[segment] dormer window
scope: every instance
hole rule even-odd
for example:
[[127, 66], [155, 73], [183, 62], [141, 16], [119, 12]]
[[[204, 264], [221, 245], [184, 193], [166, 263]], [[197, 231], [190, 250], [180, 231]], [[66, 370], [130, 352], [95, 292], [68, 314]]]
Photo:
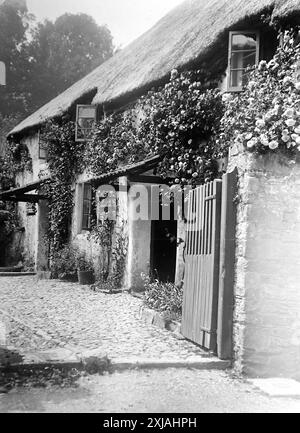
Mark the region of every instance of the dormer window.
[[76, 142], [88, 141], [90, 139], [92, 130], [96, 120], [97, 109], [96, 106], [90, 105], [77, 105], [76, 122]]
[[243, 87], [247, 82], [248, 78], [248, 73], [246, 69], [259, 63], [259, 49], [260, 43], [259, 32], [251, 31], [231, 31], [229, 34], [229, 68], [228, 87], [228, 91], [241, 91]]

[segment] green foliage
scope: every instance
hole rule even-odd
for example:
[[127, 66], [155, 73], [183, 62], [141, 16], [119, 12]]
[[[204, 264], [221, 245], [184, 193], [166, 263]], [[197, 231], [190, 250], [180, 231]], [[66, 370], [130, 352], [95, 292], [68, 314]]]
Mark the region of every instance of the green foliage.
[[77, 251], [72, 247], [68, 245], [64, 245], [60, 250], [54, 252], [52, 259], [51, 266], [51, 272], [53, 278], [66, 279], [77, 279]]
[[9, 244], [11, 236], [19, 225], [19, 221], [17, 215], [15, 211], [15, 205], [10, 203], [6, 204], [0, 201], [0, 242], [1, 248], [0, 255], [0, 259], [4, 259], [6, 248]]
[[4, 149], [3, 156], [0, 155], [0, 189], [6, 190], [15, 186], [15, 176], [24, 170], [31, 171], [32, 169], [32, 162], [27, 146], [20, 144], [15, 144], [11, 143]]
[[76, 264], [77, 270], [86, 272], [95, 270], [94, 269], [94, 266], [92, 261], [87, 259], [85, 254], [81, 253], [77, 253], [76, 258]]
[[269, 63], [261, 61], [257, 68], [250, 73], [249, 81], [244, 92], [235, 97], [225, 94], [226, 110], [222, 123], [222, 133], [217, 143], [221, 143], [226, 148], [234, 143], [252, 152], [265, 154], [279, 150], [283, 153], [293, 156], [300, 151], [300, 73], [297, 80], [296, 68], [300, 66], [300, 58], [299, 29], [287, 31], [282, 35], [283, 42], [279, 47], [274, 57]]
[[136, 112], [133, 108], [123, 113], [113, 114], [102, 119], [95, 127], [90, 141], [87, 145], [86, 153], [85, 157], [91, 173], [96, 176], [115, 170], [120, 164], [133, 163], [142, 159], [148, 155], [150, 150], [145, 137], [140, 137], [136, 125], [137, 121]]
[[114, 221], [108, 220], [104, 220], [93, 226], [90, 237], [97, 241], [102, 248], [102, 255], [107, 254], [107, 258], [106, 267], [100, 270], [100, 278], [97, 284], [97, 288], [108, 290], [111, 292], [122, 289], [127, 260], [128, 244], [128, 237], [124, 228], [125, 222], [123, 221], [118, 224]]
[[99, 244], [103, 246], [111, 247], [113, 229], [114, 231], [115, 222], [111, 220], [98, 221], [95, 219], [92, 223], [91, 231], [89, 235], [89, 239], [91, 240], [91, 239], [95, 241]]
[[31, 97], [30, 101], [32, 109], [39, 107], [56, 96], [104, 62], [113, 55], [113, 47], [112, 36], [109, 30], [106, 26], [99, 26], [91, 16], [84, 14], [72, 14], [66, 13], [58, 18], [55, 22], [47, 20], [37, 25], [33, 30], [31, 34], [31, 39], [26, 50], [30, 61], [29, 67], [32, 78], [28, 83], [30, 87]]
[[209, 75], [201, 70], [194, 72], [185, 72], [181, 74], [173, 70], [170, 81], [161, 89], [149, 92], [145, 97], [141, 98], [133, 108], [123, 113], [114, 114], [107, 117], [97, 124], [87, 147], [86, 160], [90, 162], [90, 170], [95, 176], [115, 170], [121, 164], [137, 162], [150, 155], [161, 155], [162, 159], [158, 171], [163, 177], [176, 176], [176, 183], [187, 184], [198, 184], [216, 177], [217, 173], [217, 160], [219, 156], [219, 151], [211, 142], [211, 136], [218, 131], [219, 124], [224, 111], [224, 105], [219, 91], [211, 88], [216, 85], [218, 79]]
[[44, 193], [50, 197], [49, 206], [49, 219], [50, 223], [49, 234], [49, 239], [52, 251], [58, 251], [68, 241], [70, 221], [74, 203], [74, 195], [72, 187], [77, 175], [82, 172], [83, 168], [82, 156], [84, 143], [75, 143], [75, 126], [73, 122], [66, 122], [61, 124], [51, 121], [46, 124], [42, 132], [43, 141], [47, 142], [48, 156], [47, 160], [51, 177], [51, 181], [44, 186]]
[[217, 177], [217, 165], [216, 161], [219, 156], [218, 149], [211, 142], [211, 136], [217, 133], [224, 110], [222, 99], [219, 91], [215, 89], [219, 77], [214, 77], [202, 70], [180, 73], [173, 69], [170, 81], [159, 92], [151, 92], [142, 100], [146, 115], [141, 127], [141, 133], [148, 142], [153, 153], [163, 155], [163, 161], [160, 165], [159, 172], [164, 178], [171, 174], [176, 176], [176, 184], [200, 184]]
[[54, 22], [47, 20], [41, 23], [37, 23], [35, 17], [27, 12], [26, 1], [10, 2], [6, 0], [0, 6], [0, 60], [6, 64], [7, 70], [7, 86], [0, 86], [0, 113], [6, 116], [18, 113], [23, 117], [43, 105], [112, 56], [113, 52], [112, 36], [107, 26], [99, 26], [92, 17], [84, 14], [65, 14], [61, 16]]
[[[0, 190], [7, 190], [16, 186], [15, 183], [15, 179], [16, 175], [24, 170], [32, 170], [32, 161], [26, 146], [21, 144], [6, 143], [2, 139], [6, 134], [11, 125], [15, 122], [16, 118], [13, 116], [7, 116], [3, 117], [0, 113]], [[2, 256], [5, 255], [5, 250], [11, 240], [11, 236], [19, 225], [19, 219], [16, 210], [16, 204], [9, 202], [0, 202], [0, 243], [2, 251]]]
[[16, 114], [4, 115], [0, 112], [0, 156], [5, 154], [8, 149], [9, 151], [9, 145], [6, 138], [8, 134], [21, 120], [21, 119], [20, 115]]
[[179, 320], [182, 314], [183, 292], [183, 288], [179, 287], [172, 283], [163, 283], [157, 280], [152, 281], [148, 276], [142, 274], [145, 289], [144, 302], [146, 306], [159, 312], [164, 313], [164, 316], [171, 319]]
[[28, 84], [29, 76], [29, 60], [26, 54], [27, 32], [32, 19], [32, 15], [28, 14], [25, 2], [24, 4], [6, 1], [0, 5], [0, 60], [6, 64], [7, 70], [7, 86], [0, 86], [0, 112], [3, 116], [7, 116], [18, 113], [24, 114], [28, 108], [27, 103], [29, 96]]
[[113, 289], [121, 289], [123, 282], [126, 268], [128, 247], [128, 237], [124, 229], [124, 221], [115, 229], [115, 241], [112, 247], [112, 271], [110, 279], [111, 284]]

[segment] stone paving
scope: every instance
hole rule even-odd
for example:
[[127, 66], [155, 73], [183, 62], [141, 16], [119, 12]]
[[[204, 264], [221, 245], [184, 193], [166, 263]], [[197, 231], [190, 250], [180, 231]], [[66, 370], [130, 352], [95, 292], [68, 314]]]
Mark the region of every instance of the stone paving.
[[47, 281], [29, 277], [0, 277], [0, 323], [5, 324], [6, 332], [6, 345], [12, 347], [20, 352], [37, 351], [45, 351], [58, 348], [65, 349], [70, 349], [78, 353], [86, 351], [98, 350], [104, 356], [111, 358], [137, 357], [150, 358], [176, 358], [185, 359], [193, 357], [202, 356], [203, 352], [200, 348], [185, 340], [179, 340], [170, 332], [145, 324], [137, 317], [142, 301], [127, 294], [116, 294], [112, 295], [94, 292], [88, 287], [84, 287], [74, 283], [63, 282], [55, 280]]
[[[149, 413], [163, 413], [167, 414], [192, 413], [300, 413], [300, 400], [289, 398], [271, 398], [255, 389], [249, 384], [234, 378], [222, 371], [201, 371], [190, 369], [169, 369], [165, 370], [153, 370], [145, 371], [131, 370], [120, 373], [80, 377], [77, 387], [48, 386], [44, 388], [30, 388], [24, 387], [12, 389], [9, 393], [0, 395], [0, 413], [32, 412], [39, 413], [128, 413], [145, 413], [145, 425], [147, 425], [147, 418]], [[203, 427], [203, 420], [199, 419], [197, 427], [199, 432]], [[104, 425], [99, 423], [100, 429]]]

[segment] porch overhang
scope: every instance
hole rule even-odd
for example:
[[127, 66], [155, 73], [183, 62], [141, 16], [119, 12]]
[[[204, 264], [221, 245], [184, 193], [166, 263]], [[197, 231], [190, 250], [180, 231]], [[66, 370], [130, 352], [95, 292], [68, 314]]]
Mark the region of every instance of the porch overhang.
[[126, 176], [129, 182], [135, 183], [160, 184], [164, 184], [168, 183], [172, 179], [168, 179], [152, 174], [144, 174], [151, 170], [155, 169], [163, 157], [159, 156], [155, 156], [136, 163], [132, 164], [121, 167], [112, 172], [106, 173], [102, 175], [91, 180], [95, 187], [110, 183], [121, 177]]
[[41, 200], [45, 200], [49, 198], [42, 194], [36, 193], [32, 195], [32, 192], [39, 190], [42, 185], [46, 182], [50, 180], [50, 178], [46, 178], [35, 182], [30, 183], [22, 187], [14, 188], [6, 191], [0, 192], [0, 201], [20, 202], [29, 203], [37, 203]]

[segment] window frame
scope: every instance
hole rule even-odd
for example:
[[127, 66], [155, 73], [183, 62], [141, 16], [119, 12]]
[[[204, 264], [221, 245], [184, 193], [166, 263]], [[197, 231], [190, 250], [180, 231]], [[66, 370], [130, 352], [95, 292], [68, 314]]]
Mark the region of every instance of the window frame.
[[[260, 31], [258, 30], [251, 30], [247, 29], [249, 30], [241, 30], [229, 31], [229, 37], [228, 60], [228, 68], [227, 87], [227, 91], [230, 92], [239, 92], [243, 91], [243, 86], [239, 87], [234, 87], [230, 86], [231, 78], [231, 72], [235, 70], [235, 71], [239, 71], [240, 70], [244, 72], [245, 68], [232, 69], [231, 67], [232, 59], [232, 54], [235, 50], [232, 49], [232, 40], [234, 35], [245, 34], [255, 34], [256, 36], [256, 53], [255, 64], [258, 65], [260, 57]], [[252, 52], [254, 50], [247, 50]], [[246, 50], [239, 50], [242, 51], [248, 51]]]
[[94, 110], [94, 117], [93, 119], [95, 123], [97, 120], [97, 107], [96, 105], [88, 104], [78, 104], [76, 107], [76, 121], [75, 126], [76, 124], [75, 131], [75, 142], [85, 142], [90, 140], [87, 138], [79, 138], [78, 135], [79, 129], [80, 127], [78, 122], [79, 118], [79, 112], [81, 108], [88, 108], [86, 107], [93, 108]]
[[[91, 231], [91, 225], [92, 211], [93, 191], [91, 183], [87, 182], [83, 182], [85, 183], [82, 183], [82, 201], [81, 222], [81, 230], [82, 232], [87, 231]], [[86, 198], [85, 194], [86, 188], [87, 187], [91, 188], [90, 189], [90, 198]], [[89, 223], [87, 227], [84, 226], [84, 222], [86, 215], [88, 218]], [[85, 202], [88, 202], [88, 213], [85, 213]]]
[[1, 61], [0, 62], [0, 86], [6, 86], [7, 80], [6, 74], [7, 76], [6, 70], [6, 66], [5, 62]]
[[[43, 160], [43, 161], [47, 160], [48, 154], [48, 150], [46, 146], [46, 148], [42, 148], [41, 143], [41, 132], [39, 129], [38, 134], [38, 149], [39, 155], [38, 153], [39, 160]], [[41, 151], [41, 150], [45, 152], [45, 156], [42, 156]]]

